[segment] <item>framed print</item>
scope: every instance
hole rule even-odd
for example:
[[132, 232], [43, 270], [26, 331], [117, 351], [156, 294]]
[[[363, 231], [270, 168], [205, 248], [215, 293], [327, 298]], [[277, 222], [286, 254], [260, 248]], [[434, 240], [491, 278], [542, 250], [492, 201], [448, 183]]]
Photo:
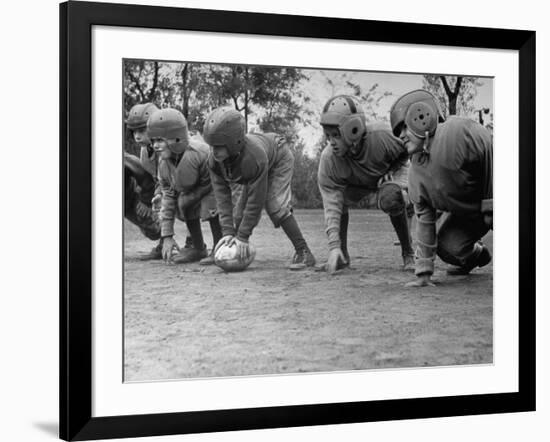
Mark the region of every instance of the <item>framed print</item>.
[[67, 441], [527, 411], [535, 408], [535, 80], [535, 32], [524, 31], [67, 1], [60, 6], [61, 259], [60, 266], [60, 436]]

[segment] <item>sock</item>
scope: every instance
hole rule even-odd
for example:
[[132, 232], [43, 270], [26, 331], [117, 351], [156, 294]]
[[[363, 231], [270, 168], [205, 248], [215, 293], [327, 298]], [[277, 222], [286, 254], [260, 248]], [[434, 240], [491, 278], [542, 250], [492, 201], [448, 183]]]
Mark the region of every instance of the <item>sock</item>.
[[403, 256], [409, 256], [414, 255], [411, 243], [411, 239], [408, 219], [405, 210], [399, 215], [389, 217], [400, 242]]
[[285, 233], [292, 243], [296, 251], [299, 251], [307, 248], [307, 244], [305, 240], [302, 235], [301, 231], [293, 215], [292, 214], [281, 222], [281, 226]]
[[222, 233], [221, 226], [219, 220], [219, 216], [217, 215], [214, 217], [209, 219], [210, 226], [212, 234], [213, 244], [212, 249], [214, 249], [216, 245], [222, 237]]
[[349, 262], [349, 255], [347, 247], [348, 226], [349, 224], [349, 212], [344, 212], [346, 213], [342, 213], [340, 221], [340, 228], [339, 232], [342, 252]]
[[203, 239], [201, 227], [199, 219], [195, 219], [191, 220], [187, 220], [186, 223], [187, 227], [193, 243], [193, 246], [195, 249], [202, 250], [205, 246]]

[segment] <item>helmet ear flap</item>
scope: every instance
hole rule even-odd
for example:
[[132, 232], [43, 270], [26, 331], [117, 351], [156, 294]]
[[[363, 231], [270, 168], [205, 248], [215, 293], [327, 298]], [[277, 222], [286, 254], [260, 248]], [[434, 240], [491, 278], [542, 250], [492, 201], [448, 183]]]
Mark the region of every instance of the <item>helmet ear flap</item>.
[[364, 122], [360, 116], [356, 114], [348, 117], [342, 122], [340, 126], [340, 130], [345, 141], [348, 145], [352, 145], [356, 143], [361, 139], [364, 134], [365, 130], [365, 126]]
[[439, 114], [438, 111], [427, 104], [423, 102], [418, 102], [410, 105], [405, 116], [405, 123], [411, 132], [420, 138], [425, 138], [426, 131], [432, 136], [437, 126]]

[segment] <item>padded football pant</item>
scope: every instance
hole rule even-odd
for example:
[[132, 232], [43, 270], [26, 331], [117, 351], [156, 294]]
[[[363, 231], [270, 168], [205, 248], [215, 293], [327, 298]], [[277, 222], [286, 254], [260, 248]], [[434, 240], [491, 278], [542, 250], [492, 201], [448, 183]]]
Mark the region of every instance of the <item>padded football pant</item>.
[[481, 213], [464, 216], [444, 212], [439, 218], [436, 223], [437, 241], [437, 254], [444, 262], [461, 267], [467, 266], [479, 256], [479, 247], [475, 246], [479, 241], [489, 230], [484, 221]]

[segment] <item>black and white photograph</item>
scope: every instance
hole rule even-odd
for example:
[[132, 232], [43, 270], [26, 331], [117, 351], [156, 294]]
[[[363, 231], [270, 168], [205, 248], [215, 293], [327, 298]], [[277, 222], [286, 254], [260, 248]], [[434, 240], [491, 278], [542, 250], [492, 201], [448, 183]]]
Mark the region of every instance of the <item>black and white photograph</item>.
[[544, 3], [529, 0], [513, 6], [467, 0], [446, 5], [439, 1], [409, 2], [199, 0], [34, 0], [4, 4], [4, 124], [2, 312], [3, 441], [123, 440], [207, 442], [382, 441], [437, 442], [545, 440], [550, 416], [549, 277], [548, 184], [546, 166], [550, 161], [545, 134], [548, 117], [550, 33]]
[[120, 221], [123, 225], [123, 382], [402, 369], [493, 364], [493, 145], [494, 77], [446, 73], [361, 71], [296, 67], [126, 58], [122, 60], [121, 115], [124, 136], [118, 160], [125, 170]]

